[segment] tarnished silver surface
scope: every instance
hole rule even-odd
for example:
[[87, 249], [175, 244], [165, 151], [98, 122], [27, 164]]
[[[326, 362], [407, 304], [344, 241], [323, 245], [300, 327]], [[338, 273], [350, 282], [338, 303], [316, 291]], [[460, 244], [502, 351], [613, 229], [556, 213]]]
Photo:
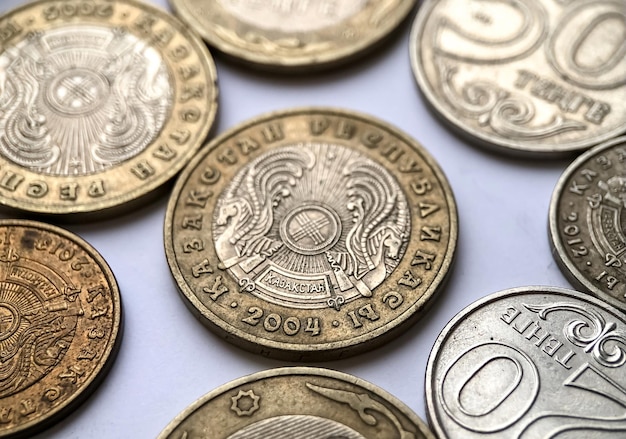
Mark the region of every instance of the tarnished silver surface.
[[474, 303], [455, 316], [439, 335], [429, 358], [426, 375], [426, 395], [428, 415], [431, 425], [440, 437], [469, 439], [476, 438], [616, 438], [626, 436], [626, 373], [626, 320], [622, 312], [594, 298], [572, 290], [549, 287], [522, 287], [503, 291], [488, 296]]
[[353, 376], [327, 369], [301, 367], [268, 370], [235, 380], [205, 395], [177, 416], [158, 437], [162, 439], [197, 439], [201, 438], [224, 439], [429, 439], [435, 438], [422, 420], [393, 396], [378, 387]]
[[79, 25], [71, 24], [35, 32], [14, 46], [6, 49], [0, 56], [0, 153], [18, 165], [40, 173], [64, 176], [92, 174], [127, 160], [142, 151], [158, 136], [171, 108], [173, 96], [173, 87], [166, 67], [158, 51], [125, 29], [87, 24]]
[[549, 214], [549, 229], [553, 255], [563, 272], [574, 285], [606, 301], [626, 312], [626, 137], [621, 137], [600, 145], [584, 154], [572, 163], [561, 176], [553, 192]]
[[532, 154], [561, 154], [588, 148], [626, 131], [626, 10], [623, 1], [607, 0], [560, 1], [544, 0], [429, 0], [422, 5], [412, 31], [411, 46], [412, 67], [423, 94], [439, 116], [456, 130], [478, 143], [505, 151]]

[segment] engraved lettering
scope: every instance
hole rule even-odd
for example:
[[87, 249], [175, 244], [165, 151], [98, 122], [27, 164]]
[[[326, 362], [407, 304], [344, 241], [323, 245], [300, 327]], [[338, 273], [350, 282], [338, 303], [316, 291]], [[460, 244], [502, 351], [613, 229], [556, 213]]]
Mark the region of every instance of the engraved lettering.
[[260, 147], [260, 144], [250, 137], [245, 137], [237, 140], [236, 143], [242, 155], [247, 155], [256, 150]]
[[155, 150], [152, 154], [154, 157], [164, 161], [170, 161], [176, 157], [176, 152], [172, 149], [166, 144], [160, 144]]
[[213, 281], [212, 285], [209, 287], [203, 287], [203, 292], [209, 294], [209, 296], [213, 301], [217, 301], [220, 296], [228, 292], [229, 290], [222, 282], [222, 276], [218, 275]]
[[34, 181], [29, 184], [26, 192], [27, 196], [34, 198], [40, 198], [44, 196], [48, 193], [48, 188], [47, 184], [43, 181]]
[[409, 270], [408, 270], [404, 273], [403, 277], [398, 280], [398, 284], [406, 286], [412, 289], [414, 289], [419, 285], [422, 283], [422, 279], [418, 277], [415, 277], [411, 271]]
[[0, 179], [0, 187], [9, 191], [14, 192], [24, 179], [22, 175], [14, 173], [14, 172], [7, 170], [2, 175]]
[[420, 240], [425, 241], [427, 240], [440, 242], [441, 237], [442, 232], [441, 227], [437, 226], [430, 226], [426, 225], [421, 228]]
[[192, 267], [192, 273], [193, 277], [197, 278], [201, 276], [199, 275], [206, 274], [212, 274], [214, 271], [210, 264], [209, 260], [205, 258], [204, 260], [197, 264]]
[[132, 166], [131, 171], [138, 179], [145, 180], [154, 175], [156, 171], [148, 162], [144, 160], [138, 163], [133, 167]]
[[187, 215], [183, 217], [181, 226], [183, 229], [187, 229], [202, 230], [203, 222], [203, 214], [198, 214], [196, 215]]
[[426, 270], [432, 270], [432, 261], [433, 263], [437, 255], [427, 253], [418, 249], [415, 253], [411, 262], [411, 266], [422, 266]]
[[187, 206], [192, 206], [204, 208], [208, 199], [213, 195], [213, 191], [207, 190], [192, 189], [188, 192], [187, 197], [186, 202], [185, 202]]
[[100, 197], [105, 195], [104, 181], [102, 180], [95, 180], [90, 183], [88, 187], [87, 193], [89, 197], [95, 198]]
[[77, 200], [78, 184], [73, 182], [71, 183], [67, 183], [60, 186], [60, 198], [63, 200]]

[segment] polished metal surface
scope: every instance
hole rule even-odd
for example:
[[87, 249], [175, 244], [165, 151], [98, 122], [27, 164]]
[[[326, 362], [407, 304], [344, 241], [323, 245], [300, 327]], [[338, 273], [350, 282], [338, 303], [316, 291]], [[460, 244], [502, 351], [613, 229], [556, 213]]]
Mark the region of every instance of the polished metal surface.
[[426, 399], [430, 424], [438, 436], [452, 439], [495, 438], [622, 438], [626, 432], [623, 410], [626, 399], [624, 367], [626, 363], [626, 318], [622, 312], [594, 298], [576, 291], [553, 287], [531, 286], [501, 291], [479, 300], [458, 313], [439, 335], [429, 358], [426, 374]]

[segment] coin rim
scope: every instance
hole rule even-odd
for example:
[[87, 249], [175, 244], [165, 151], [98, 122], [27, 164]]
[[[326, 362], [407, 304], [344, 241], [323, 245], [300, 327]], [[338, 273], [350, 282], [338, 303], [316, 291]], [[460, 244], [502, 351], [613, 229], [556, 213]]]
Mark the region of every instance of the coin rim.
[[268, 378], [291, 376], [312, 376], [333, 379], [364, 388], [392, 405], [412, 422], [417, 427], [418, 431], [424, 435], [426, 439], [436, 439], [427, 424], [408, 406], [390, 393], [378, 386], [361, 378], [346, 373], [331, 369], [314, 367], [296, 366], [298, 367], [285, 367], [270, 369], [254, 373], [238, 378], [220, 386], [199, 398], [172, 419], [156, 439], [167, 439], [182, 422], [205, 404], [224, 393], [242, 385]]
[[[326, 51], [314, 54], [295, 57], [276, 57], [271, 55], [238, 48], [224, 41], [209, 30], [205, 24], [201, 23], [193, 13], [182, 4], [181, 0], [167, 0], [173, 12], [177, 16], [199, 34], [206, 43], [234, 61], [250, 65], [257, 69], [281, 73], [306, 73], [315, 70], [321, 70], [330, 69], [348, 62], [376, 49], [395, 33], [417, 5], [417, 0], [402, 0], [402, 4], [405, 10], [400, 14], [394, 12], [393, 19], [386, 27], [371, 38], [359, 39], [359, 43], [348, 46], [342, 50]], [[345, 20], [334, 26], [341, 26], [345, 24]]]
[[56, 408], [47, 412], [45, 416], [37, 418], [20, 425], [15, 429], [2, 432], [0, 436], [5, 437], [24, 437], [29, 434], [43, 431], [72, 413], [88, 398], [104, 380], [114, 363], [119, 351], [124, 328], [121, 297], [117, 281], [111, 269], [100, 253], [90, 244], [81, 237], [65, 229], [49, 224], [37, 221], [17, 219], [0, 219], [0, 227], [19, 227], [44, 230], [49, 233], [58, 235], [74, 243], [90, 256], [99, 267], [107, 280], [114, 308], [112, 318], [112, 331], [101, 361], [92, 371], [88, 380], [62, 404]]
[[[203, 129], [194, 131], [198, 134], [196, 142], [183, 153], [188, 158], [179, 160], [171, 166], [164, 167], [163, 172], [157, 172], [154, 178], [139, 185], [131, 192], [123, 192], [120, 196], [100, 201], [62, 206], [56, 200], [52, 206], [34, 199], [31, 203], [25, 196], [15, 197], [5, 191], [0, 192], [0, 206], [26, 212], [58, 216], [71, 216], [85, 218], [98, 218], [93, 214], [113, 214], [120, 210], [129, 211], [139, 202], [148, 202], [151, 195], [156, 195], [162, 187], [182, 170], [205, 142], [215, 125], [219, 103], [219, 91], [216, 65], [208, 49], [197, 33], [181, 20], [158, 5], [138, 0], [103, 0], [104, 3], [115, 4], [125, 4], [152, 15], [170, 24], [187, 40], [197, 53], [200, 64], [204, 64], [206, 68], [204, 72], [207, 88], [206, 102], [210, 103], [207, 107], [207, 117], [203, 124]], [[0, 22], [12, 15], [43, 6], [48, 3], [53, 4], [56, 0], [36, 0], [16, 7], [0, 14]], [[141, 152], [136, 156], [141, 156], [145, 150], [156, 143], [164, 140], [161, 136], [163, 131], [163, 127], [157, 137]], [[105, 175], [108, 169], [82, 177]], [[49, 176], [38, 174], [45, 178], [68, 178], [72, 176]], [[174, 100], [179, 96], [174, 83], [173, 92]], [[81, 20], [80, 23], [92, 23], [90, 20]], [[113, 168], [119, 167], [123, 162], [116, 164]], [[1, 160], [11, 162], [2, 156]], [[172, 75], [168, 66], [168, 76]], [[159, 53], [162, 54], [162, 49], [158, 48]], [[80, 22], [72, 20], [72, 24]], [[141, 41], [148, 42], [144, 37]], [[29, 170], [17, 165], [21, 169]], [[174, 117], [170, 114], [169, 119]]]
[[592, 157], [603, 151], [611, 148], [619, 144], [624, 144], [626, 147], [626, 136], [622, 136], [603, 143], [587, 151], [574, 160], [565, 170], [561, 175], [552, 193], [549, 209], [548, 220], [548, 232], [552, 255], [563, 274], [572, 285], [576, 288], [580, 288], [591, 294], [595, 297], [608, 303], [619, 310], [626, 311], [626, 302], [621, 302], [602, 290], [587, 279], [572, 261], [567, 248], [563, 244], [558, 226], [558, 213], [561, 197], [567, 188], [566, 183], [574, 174], [580, 170], [579, 167], [586, 162]]
[[583, 141], [571, 142], [564, 144], [544, 145], [540, 142], [534, 142], [532, 148], [520, 142], [508, 141], [503, 137], [501, 139], [478, 130], [469, 130], [467, 126], [461, 119], [453, 117], [453, 113], [446, 109], [441, 100], [437, 98], [422, 68], [421, 47], [421, 38], [424, 33], [425, 26], [428, 19], [440, 0], [426, 0], [421, 4], [412, 26], [409, 39], [409, 51], [412, 71], [419, 90], [424, 97], [428, 107], [437, 117], [441, 121], [456, 134], [469, 141], [493, 151], [528, 158], [554, 158], [565, 157], [588, 149], [622, 134], [626, 133], [626, 122], [615, 129], [601, 136], [595, 136]]
[[531, 294], [542, 295], [551, 294], [572, 297], [581, 301], [590, 303], [613, 315], [626, 325], [626, 318], [622, 312], [608, 304], [594, 297], [575, 290], [561, 287], [537, 285], [531, 285], [506, 289], [487, 295], [468, 305], [456, 314], [445, 326], [437, 337], [428, 357], [425, 376], [425, 391], [424, 396], [428, 422], [437, 437], [447, 438], [448, 434], [440, 423], [438, 414], [441, 410], [437, 411], [434, 399], [434, 390], [437, 386], [435, 382], [434, 371], [442, 346], [459, 323], [479, 308], [505, 298], [523, 294]]
[[[291, 108], [265, 113], [241, 122], [212, 140], [202, 148], [179, 176], [169, 198], [164, 221], [164, 232], [163, 237], [167, 263], [176, 282], [177, 289], [190, 311], [206, 326], [221, 338], [251, 352], [261, 354], [264, 348], [272, 350], [268, 357], [300, 361], [308, 360], [301, 357], [306, 354], [313, 355], [316, 361], [326, 361], [350, 356], [373, 349], [404, 332], [417, 322], [433, 303], [437, 292], [443, 289], [452, 269], [455, 258], [458, 239], [458, 216], [456, 203], [451, 186], [439, 164], [425, 147], [403, 130], [374, 116], [357, 111], [331, 107], [321, 107], [314, 106]], [[352, 118], [371, 125], [376, 125], [391, 133], [411, 147], [430, 168], [438, 180], [448, 209], [449, 237], [440, 270], [434, 277], [432, 282], [417, 301], [404, 312], [386, 324], [374, 330], [350, 339], [319, 344], [292, 344], [279, 342], [244, 332], [218, 317], [199, 301], [187, 284], [176, 261], [173, 238], [173, 222], [177, 200], [192, 173], [199, 164], [225, 141], [245, 130], [278, 117], [283, 118], [299, 116], [309, 116], [315, 114]]]

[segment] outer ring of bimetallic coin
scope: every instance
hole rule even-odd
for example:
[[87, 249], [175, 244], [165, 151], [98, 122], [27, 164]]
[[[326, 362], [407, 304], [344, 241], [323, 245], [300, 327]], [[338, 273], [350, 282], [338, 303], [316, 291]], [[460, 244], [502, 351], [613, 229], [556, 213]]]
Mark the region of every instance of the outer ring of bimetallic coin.
[[102, 361], [91, 371], [90, 376], [82, 385], [80, 390], [75, 393], [57, 408], [49, 412], [43, 418], [36, 418], [29, 422], [21, 425], [12, 431], [2, 433], [2, 437], [29, 437], [34, 433], [48, 428], [70, 414], [85, 401], [104, 379], [113, 365], [120, 347], [123, 330], [123, 324], [120, 292], [114, 275], [107, 263], [94, 247], [78, 236], [62, 228], [44, 223], [30, 220], [2, 219], [0, 223], [0, 228], [7, 227], [19, 227], [39, 229], [56, 235], [73, 243], [78, 246], [89, 255], [102, 271], [107, 280], [111, 297], [113, 321], [112, 329], [106, 349], [102, 354]]
[[[579, 300], [593, 304], [614, 315], [620, 320], [624, 322], [624, 317], [619, 311], [597, 299], [574, 290], [564, 288], [548, 286], [527, 286], [507, 289], [486, 296], [472, 303], [457, 313], [447, 324], [437, 337], [428, 358], [425, 377], [425, 397], [428, 423], [437, 437], [445, 438], [452, 437], [443, 427], [437, 415], [438, 409], [434, 397], [442, 377], [433, 376], [441, 349], [458, 325], [462, 323], [466, 317], [482, 307], [491, 303], [496, 302], [504, 298], [526, 293], [547, 294], [554, 294], [569, 297], [573, 297]], [[461, 438], [464, 436], [456, 436]]]
[[[293, 109], [268, 113], [242, 123], [214, 139], [199, 152], [181, 174], [177, 180], [169, 200], [164, 221], [164, 242], [166, 257], [171, 271], [184, 302], [190, 310], [203, 324], [226, 340], [249, 351], [271, 357], [297, 361], [325, 361], [354, 355], [374, 348], [396, 337], [419, 319], [432, 303], [435, 295], [443, 286], [452, 268], [458, 236], [458, 220], [455, 200], [451, 188], [445, 175], [429, 152], [408, 135], [388, 123], [362, 113], [334, 108], [313, 107]], [[177, 201], [196, 167], [201, 163], [223, 143], [249, 128], [268, 122], [277, 117], [292, 117], [298, 115], [335, 115], [339, 117], [350, 118], [366, 123], [372, 124], [384, 131], [391, 133], [411, 147], [428, 166], [437, 180], [442, 192], [448, 219], [449, 237], [442, 255], [439, 269], [420, 297], [398, 316], [380, 327], [365, 334], [344, 340], [325, 343], [308, 344], [285, 343], [268, 338], [261, 338], [244, 331], [221, 319], [200, 301], [188, 284], [176, 259], [176, 251], [174, 247], [174, 222]]]
[[[559, 230], [559, 212], [561, 205], [561, 199], [568, 188], [568, 180], [588, 162], [595, 156], [618, 145], [623, 144], [626, 148], [626, 137], [619, 137], [595, 147], [581, 155], [569, 165], [560, 177], [554, 189], [549, 208], [549, 238], [553, 256], [562, 272], [573, 285], [586, 291], [598, 298], [621, 310], [626, 312], [626, 301], [619, 301], [593, 283], [576, 265], [570, 256], [571, 250], [565, 246]], [[604, 256], [597, 254], [596, 260], [598, 264], [604, 266], [605, 261]], [[597, 253], [588, 246], [588, 250]]]
[[[168, 0], [175, 14], [190, 25], [210, 46], [234, 60], [248, 64], [262, 70], [290, 73], [309, 72], [316, 70], [328, 69], [348, 62], [363, 55], [381, 45], [401, 24], [407, 17], [415, 5], [417, 0], [400, 0], [401, 4], [385, 12], [391, 16], [386, 16], [383, 28], [379, 31], [366, 38], [360, 38], [355, 44], [351, 44], [336, 50], [322, 50], [307, 54], [300, 54], [292, 56], [275, 55], [271, 50], [253, 49], [248, 50], [240, 48], [220, 36], [216, 30], [215, 24], [209, 20], [202, 21], [200, 13], [189, 8], [184, 5], [185, 0]], [[357, 19], [352, 18], [334, 26], [338, 32], [353, 32], [356, 27], [353, 22]], [[202, 6], [211, 10], [203, 14], [212, 18], [216, 16], [218, 11], [212, 9], [219, 9], [220, 13], [229, 14], [216, 5], [209, 5], [203, 4]], [[287, 33], [280, 38], [291, 39], [293, 35]], [[217, 0], [210, 0], [210, 3], [217, 3]]]
[[425, 98], [427, 104], [437, 117], [458, 135], [483, 147], [499, 152], [528, 157], [553, 157], [566, 156], [576, 152], [585, 150], [607, 140], [626, 132], [626, 122], [603, 135], [585, 139], [556, 147], [548, 145], [542, 145], [538, 148], [530, 148], [518, 142], [504, 140], [481, 131], [468, 129], [465, 123], [446, 108], [442, 101], [436, 96], [428, 80], [422, 65], [422, 40], [429, 39], [424, 34], [424, 30], [434, 8], [439, 4], [439, 0], [426, 0], [420, 7], [412, 27], [410, 35], [409, 48], [412, 70], [420, 91]]
[[[172, 83], [172, 102], [169, 114], [156, 138], [137, 155], [104, 171], [91, 174], [71, 176], [43, 175], [17, 165], [4, 157], [0, 157], [0, 166], [4, 171], [3, 175], [16, 174], [21, 178], [18, 188], [12, 191], [0, 186], [0, 205], [37, 213], [88, 218], [96, 218], [126, 210], [144, 201], [178, 173], [198, 150], [209, 133], [217, 112], [217, 74], [215, 64], [203, 41], [182, 22], [165, 11], [152, 5], [136, 0], [92, 0], [89, 8], [79, 9], [77, 5], [57, 0], [38, 0], [5, 13], [0, 21], [16, 23], [21, 31], [8, 40], [11, 45], [21, 40], [31, 31], [44, 24], [49, 27], [68, 24], [101, 24], [105, 26], [122, 27], [142, 41], [151, 39], [149, 46], [159, 51], [166, 66]], [[91, 15], [78, 14], [69, 18], [60, 13], [51, 15], [52, 10], [61, 6], [67, 11], [91, 11]], [[60, 192], [68, 186], [76, 187], [76, 199], [62, 199]], [[174, 36], [161, 47], [157, 43], [161, 30], [172, 31]], [[147, 17], [155, 22], [146, 35], [139, 27], [140, 20]], [[95, 184], [98, 189], [101, 182], [105, 194], [89, 195], [89, 189]], [[146, 166], [154, 171], [144, 179], [137, 177]], [[190, 94], [196, 85], [202, 89], [201, 97]], [[197, 69], [193, 76], [188, 76], [191, 71], [183, 68]], [[0, 45], [0, 53], [4, 51], [4, 47]]]
[[274, 369], [270, 369], [239, 378], [221, 386], [198, 399], [176, 416], [159, 435], [157, 439], [166, 439], [190, 416], [217, 397], [238, 387], [274, 377], [305, 376], [328, 378], [354, 386], [360, 387], [373, 394], [392, 405], [411, 421], [416, 429], [427, 439], [435, 439], [435, 437], [424, 422], [406, 405], [391, 394], [369, 382], [354, 376], [341, 372], [329, 369], [309, 367], [285, 367]]

